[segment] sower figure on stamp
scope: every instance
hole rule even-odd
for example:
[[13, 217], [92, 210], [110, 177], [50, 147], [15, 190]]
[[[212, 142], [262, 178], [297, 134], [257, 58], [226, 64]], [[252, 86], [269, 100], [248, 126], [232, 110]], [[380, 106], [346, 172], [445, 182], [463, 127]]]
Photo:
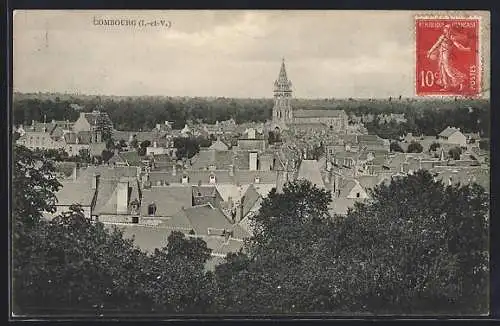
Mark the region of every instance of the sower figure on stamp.
[[466, 75], [453, 66], [450, 61], [450, 56], [453, 46], [463, 51], [470, 51], [470, 48], [464, 46], [458, 42], [459, 37], [451, 32], [451, 26], [446, 24], [443, 28], [443, 33], [427, 53], [427, 57], [433, 60], [438, 60], [438, 80], [435, 82], [442, 87], [442, 90], [447, 90], [452, 87], [458, 87], [460, 91], [463, 87], [463, 82], [466, 77]]

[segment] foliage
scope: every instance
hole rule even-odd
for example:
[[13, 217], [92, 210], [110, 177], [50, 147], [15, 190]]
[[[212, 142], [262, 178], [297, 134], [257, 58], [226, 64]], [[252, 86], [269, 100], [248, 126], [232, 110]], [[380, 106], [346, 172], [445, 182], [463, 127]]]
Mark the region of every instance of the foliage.
[[391, 142], [390, 145], [390, 151], [393, 152], [404, 152], [404, 151], [401, 147], [399, 143], [395, 142]]
[[439, 148], [441, 147], [440, 143], [434, 142], [430, 145], [429, 150], [430, 152], [435, 151]]
[[32, 151], [25, 147], [20, 145], [14, 145], [13, 150], [12, 199], [13, 214], [23, 219], [28, 224], [36, 223], [42, 216], [42, 212], [52, 212], [55, 210], [56, 198], [54, 194], [62, 185], [57, 181], [55, 173], [55, 167], [52, 161], [45, 158], [42, 152], [38, 151]]
[[371, 200], [349, 211], [347, 217], [325, 218], [329, 196], [305, 184], [293, 183], [280, 194], [273, 191], [253, 220], [256, 233], [246, 247], [245, 252], [228, 256], [226, 263], [217, 267], [215, 273], [217, 292], [215, 303], [217, 311], [247, 313], [279, 313], [312, 312], [409, 314], [414, 313], [479, 313], [487, 310], [488, 264], [488, 234], [487, 230], [488, 196], [479, 185], [446, 187], [440, 182], [435, 182], [432, 175], [424, 171], [419, 171], [413, 175], [378, 186], [371, 193]]
[[415, 141], [412, 141], [409, 145], [407, 149], [407, 152], [410, 153], [421, 153], [423, 150], [423, 148], [421, 144]]
[[445, 188], [441, 182], [434, 182], [431, 173], [419, 170], [416, 174], [378, 187], [372, 193], [373, 201], [366, 205], [360, 205], [348, 214], [347, 218], [339, 226], [339, 239], [331, 244], [332, 251], [326, 251], [326, 255], [338, 254], [340, 261], [344, 260], [354, 269], [346, 287], [358, 289], [351, 293], [352, 299], [368, 310], [384, 312], [397, 311], [408, 313], [454, 312], [467, 313], [485, 311], [487, 301], [487, 231], [488, 197], [480, 186], [452, 186]]
[[50, 221], [41, 219], [41, 211], [54, 211], [54, 193], [61, 186], [54, 177], [54, 169], [49, 159], [16, 145], [14, 155], [13, 188], [13, 274], [14, 308], [16, 313], [83, 311], [91, 314], [136, 313], [283, 313], [306, 312], [420, 314], [439, 312], [446, 314], [480, 314], [488, 310], [488, 226], [489, 198], [484, 189], [477, 184], [445, 186], [428, 172], [420, 170], [413, 174], [378, 186], [370, 192], [370, 200], [355, 205], [345, 217], [331, 216], [328, 211], [332, 193], [314, 186], [309, 181], [299, 180], [286, 184], [280, 193], [274, 188], [262, 202], [260, 211], [250, 219], [255, 233], [241, 252], [228, 255], [225, 263], [216, 267], [215, 272], [205, 272], [204, 266], [210, 256], [210, 250], [203, 240], [174, 232], [169, 235], [167, 246], [150, 253], [142, 252], [117, 229], [109, 230], [98, 222], [92, 222], [84, 217], [81, 207], [76, 206]]
[[460, 160], [461, 155], [462, 153], [462, 149], [459, 147], [454, 147], [449, 150], [448, 155], [454, 160]]
[[102, 161], [105, 163], [107, 163], [109, 160], [110, 159], [114, 156], [114, 152], [107, 150], [103, 150], [101, 154]]
[[200, 151], [200, 147], [209, 147], [211, 144], [211, 140], [200, 136], [201, 137], [178, 137], [174, 138], [173, 143], [174, 146], [177, 150], [176, 154], [178, 158], [186, 158], [190, 159]]
[[[79, 113], [71, 104], [81, 105], [85, 111], [90, 111], [97, 107], [108, 114], [117, 130], [152, 130], [160, 121], [172, 121], [174, 129], [180, 129], [190, 120], [213, 124], [217, 121], [222, 121], [234, 118], [237, 123], [254, 121], [263, 122], [270, 119], [273, 105], [273, 99], [192, 98], [178, 97], [112, 97], [59, 95], [59, 97], [45, 94], [17, 94], [13, 98], [13, 116], [15, 125], [24, 124], [32, 120], [41, 121], [46, 114], [47, 119], [76, 121]], [[333, 109], [345, 109], [347, 113], [353, 115], [403, 113], [408, 121], [404, 123], [391, 122], [386, 124], [378, 121], [366, 124], [368, 131], [384, 138], [395, 139], [409, 132], [416, 134], [436, 135], [450, 125], [460, 128], [465, 132], [480, 132], [482, 137], [489, 137], [490, 111], [488, 100], [465, 100], [456, 99], [452, 101], [403, 99], [392, 98], [391, 100], [317, 99], [294, 99], [292, 105], [295, 109], [312, 109], [316, 108]], [[103, 140], [108, 136], [103, 133]]]
[[150, 146], [151, 146], [151, 141], [147, 140], [144, 141], [140, 143], [140, 148], [146, 148]]
[[487, 139], [483, 140], [480, 140], [479, 143], [479, 148], [483, 150], [488, 150], [489, 152], [490, 148], [490, 144], [489, 140], [485, 140]]

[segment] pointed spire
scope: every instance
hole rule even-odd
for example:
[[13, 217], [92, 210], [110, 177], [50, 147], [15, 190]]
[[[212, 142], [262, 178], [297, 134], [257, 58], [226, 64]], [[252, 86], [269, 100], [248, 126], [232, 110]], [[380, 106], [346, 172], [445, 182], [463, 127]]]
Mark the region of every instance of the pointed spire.
[[279, 82], [284, 83], [288, 82], [288, 80], [286, 72], [285, 62], [285, 58], [283, 56], [279, 75], [278, 80]]
[[282, 58], [282, 62], [278, 78], [275, 82], [275, 92], [291, 92], [291, 88], [292, 84], [290, 80], [288, 80], [287, 73], [286, 74], [285, 60], [286, 59]]

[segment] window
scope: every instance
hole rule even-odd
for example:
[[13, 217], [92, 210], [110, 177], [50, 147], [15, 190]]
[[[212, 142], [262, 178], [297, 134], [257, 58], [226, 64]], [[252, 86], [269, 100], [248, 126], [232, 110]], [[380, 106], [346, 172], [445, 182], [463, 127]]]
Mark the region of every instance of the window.
[[360, 198], [360, 194], [358, 191], [356, 194], [356, 198]]
[[148, 207], [148, 215], [152, 216], [155, 215], [156, 211], [156, 204], [152, 203], [154, 204], [150, 204]]
[[134, 216], [133, 218], [132, 216], [132, 223], [137, 224], [139, 223], [139, 217], [138, 216]]

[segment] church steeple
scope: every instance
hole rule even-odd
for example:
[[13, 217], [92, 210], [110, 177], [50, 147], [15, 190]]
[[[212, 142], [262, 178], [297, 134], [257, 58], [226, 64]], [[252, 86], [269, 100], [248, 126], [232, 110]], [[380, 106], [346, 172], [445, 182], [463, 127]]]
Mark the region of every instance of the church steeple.
[[291, 105], [292, 89], [292, 84], [287, 76], [284, 57], [283, 57], [278, 78], [274, 84], [274, 95], [275, 101], [273, 109], [273, 121], [280, 124], [284, 124], [292, 122], [293, 116]]
[[288, 80], [287, 73], [286, 74], [285, 60], [283, 57], [280, 70], [278, 78], [275, 82], [275, 92], [292, 92], [291, 88], [292, 84], [290, 80]]

